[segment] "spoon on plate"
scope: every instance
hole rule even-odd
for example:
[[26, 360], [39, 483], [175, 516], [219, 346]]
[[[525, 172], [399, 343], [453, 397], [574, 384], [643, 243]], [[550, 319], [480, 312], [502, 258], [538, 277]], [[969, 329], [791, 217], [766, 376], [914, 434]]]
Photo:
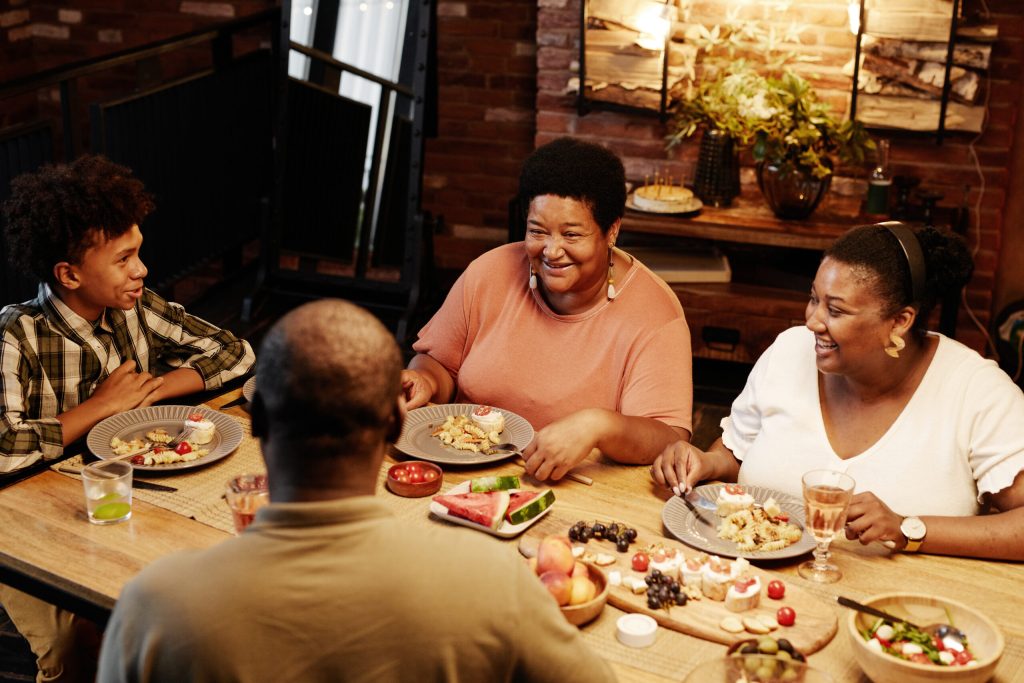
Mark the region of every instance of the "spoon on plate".
[[966, 635], [959, 629], [949, 624], [934, 623], [921, 627], [907, 620], [893, 615], [884, 611], [858, 602], [843, 596], [838, 596], [837, 600], [839, 604], [852, 609], [881, 618], [894, 623], [903, 623], [910, 627], [939, 638], [946, 649], [955, 650], [964, 650], [967, 639]]
[[[506, 452], [517, 456], [517, 462], [525, 468], [525, 462], [521, 450], [514, 444], [510, 442], [507, 442], [494, 445], [487, 449], [486, 453], [501, 453]], [[589, 477], [569, 471], [564, 477], [591, 487], [593, 480]]]

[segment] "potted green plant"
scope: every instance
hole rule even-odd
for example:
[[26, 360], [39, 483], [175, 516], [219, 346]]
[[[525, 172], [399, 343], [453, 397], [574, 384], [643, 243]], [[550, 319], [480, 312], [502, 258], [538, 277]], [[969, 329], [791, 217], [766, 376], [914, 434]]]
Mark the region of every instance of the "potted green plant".
[[[862, 163], [866, 152], [875, 146], [860, 123], [836, 119], [825, 102], [820, 101], [812, 85], [789, 67], [790, 62], [807, 60], [785, 46], [798, 44], [799, 27], [783, 42], [754, 23], [732, 20], [709, 30], [699, 25], [692, 39], [704, 54], [702, 81], [679, 98], [673, 112], [667, 141], [670, 148], [700, 130], [704, 130], [694, 187], [698, 196], [707, 191], [707, 179], [719, 180], [722, 167], [732, 173], [735, 164], [735, 195], [739, 192], [738, 165], [734, 151], [731, 161], [716, 157], [707, 150], [709, 140], [722, 147], [725, 138], [732, 147], [750, 146], [757, 165], [759, 186], [775, 214], [787, 218], [806, 218], [816, 207], [830, 185], [835, 156], [841, 163]], [[764, 61], [759, 63], [738, 56], [742, 53], [764, 55]], [[721, 188], [711, 187], [712, 194]]]

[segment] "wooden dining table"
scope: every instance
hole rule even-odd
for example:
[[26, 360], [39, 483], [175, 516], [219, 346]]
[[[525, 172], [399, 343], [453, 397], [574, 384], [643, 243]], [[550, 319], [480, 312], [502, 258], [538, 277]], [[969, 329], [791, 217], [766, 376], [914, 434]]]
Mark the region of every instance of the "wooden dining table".
[[[0, 580], [103, 622], [110, 613], [125, 583], [151, 562], [177, 550], [209, 547], [230, 537], [229, 532], [136, 499], [130, 521], [101, 527], [87, 522], [81, 481], [49, 470], [0, 490]], [[878, 544], [865, 546], [843, 539], [833, 544], [833, 558], [844, 574], [839, 582], [825, 585], [811, 584], [798, 576], [797, 566], [807, 556], [758, 564], [760, 568], [810, 592], [836, 614], [840, 625], [834, 638], [809, 658], [811, 664], [830, 673], [836, 681], [868, 681], [856, 664], [846, 630], [847, 611], [834, 602], [839, 594], [857, 599], [894, 590], [946, 596], [980, 610], [1001, 627], [1007, 646], [993, 681], [1024, 680], [1024, 592], [1024, 564], [893, 552]], [[574, 470], [593, 479], [593, 486], [565, 480], [552, 484], [560, 514], [571, 519], [613, 519], [664, 533], [661, 514], [670, 493], [659, 489], [651, 479], [648, 467], [621, 465], [596, 454]], [[726, 655], [726, 646], [660, 627], [655, 648], [629, 649], [615, 639], [615, 620], [624, 613], [609, 604], [597, 620], [581, 628], [586, 643], [609, 661], [622, 682], [680, 681], [702, 661]], [[384, 487], [386, 467], [407, 457], [397, 451], [390, 454], [381, 468], [377, 495], [411, 524], [446, 524], [428, 513], [429, 499], [399, 498]], [[511, 459], [463, 469], [444, 465], [444, 489], [473, 477], [496, 474], [523, 474], [522, 466]], [[517, 538], [495, 542], [496, 552], [507, 552], [511, 561], [518, 558]], [[215, 409], [240, 397], [237, 389], [207, 402]], [[223, 412], [247, 422], [248, 412], [238, 405]], [[542, 485], [527, 478], [527, 484]]]

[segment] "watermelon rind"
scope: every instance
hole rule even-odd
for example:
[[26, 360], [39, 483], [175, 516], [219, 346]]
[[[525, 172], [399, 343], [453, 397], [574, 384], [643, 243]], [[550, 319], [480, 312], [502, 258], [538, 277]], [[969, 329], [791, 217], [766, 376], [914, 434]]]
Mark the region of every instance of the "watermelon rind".
[[519, 505], [514, 509], [510, 507], [506, 516], [509, 522], [514, 525], [524, 523], [537, 517], [554, 503], [555, 496], [551, 488], [536, 492], [539, 494]]
[[519, 477], [515, 475], [501, 475], [471, 479], [470, 484], [470, 492], [488, 492], [502, 490], [517, 489], [520, 485]]
[[508, 491], [491, 491], [489, 492], [476, 492], [435, 496], [433, 500], [447, 509], [449, 514], [495, 530], [502, 524], [509, 506], [510, 496]]

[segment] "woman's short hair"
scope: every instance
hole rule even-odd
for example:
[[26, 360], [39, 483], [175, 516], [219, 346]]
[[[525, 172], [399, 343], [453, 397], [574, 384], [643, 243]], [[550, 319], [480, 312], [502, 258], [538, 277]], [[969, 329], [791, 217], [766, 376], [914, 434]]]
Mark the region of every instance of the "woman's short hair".
[[883, 310], [888, 315], [909, 304], [918, 310], [913, 329], [922, 330], [926, 328], [929, 316], [936, 303], [948, 294], [959, 292], [971, 278], [974, 266], [970, 252], [961, 238], [953, 233], [930, 227], [910, 228], [919, 243], [925, 264], [924, 287], [918, 301], [914, 300], [912, 278], [907, 256], [897, 236], [882, 223], [856, 227], [842, 235], [824, 252], [824, 256], [868, 272], [870, 285], [883, 304]]
[[100, 235], [107, 240], [118, 237], [140, 223], [155, 208], [151, 195], [144, 190], [143, 183], [132, 175], [132, 170], [97, 155], [85, 155], [69, 164], [49, 165], [17, 177], [11, 183], [11, 197], [4, 205], [5, 231], [11, 263], [19, 269], [40, 279], [53, 282], [53, 267], [60, 262], [79, 263], [87, 250], [99, 241]]
[[587, 206], [602, 232], [606, 232], [624, 215], [626, 195], [624, 165], [612, 151], [598, 145], [569, 137], [562, 137], [540, 147], [527, 158], [521, 172], [519, 184], [519, 200], [524, 212], [535, 197], [546, 195], [575, 199]]

